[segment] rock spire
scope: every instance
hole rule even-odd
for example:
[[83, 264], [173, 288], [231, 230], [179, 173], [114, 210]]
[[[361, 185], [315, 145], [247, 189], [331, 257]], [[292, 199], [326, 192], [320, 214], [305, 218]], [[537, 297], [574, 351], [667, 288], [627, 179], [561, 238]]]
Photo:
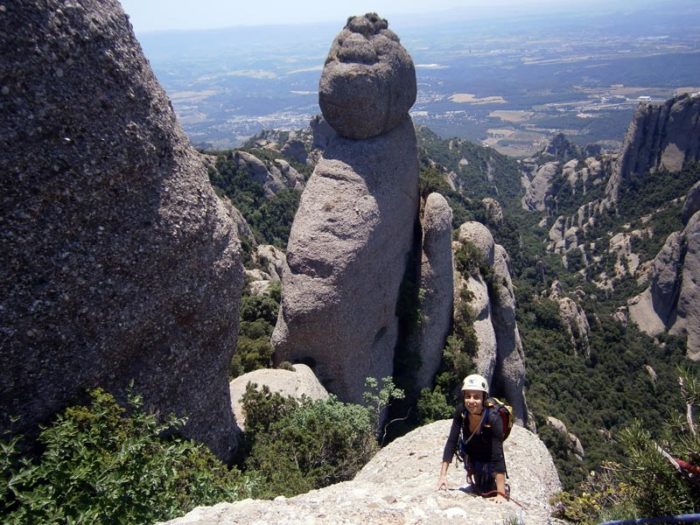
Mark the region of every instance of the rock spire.
[[[330, 126], [323, 154], [306, 186], [290, 233], [287, 250], [287, 264], [282, 275], [282, 302], [277, 324], [272, 337], [276, 362], [289, 361], [309, 364], [326, 387], [344, 400], [361, 402], [365, 377], [392, 376], [394, 351], [398, 332], [396, 309], [400, 286], [414, 242], [414, 228], [419, 206], [416, 136], [408, 111], [415, 97], [415, 72], [410, 58], [383, 20], [374, 15], [352, 18], [333, 43], [321, 79], [321, 106]], [[357, 85], [354, 80], [361, 77], [366, 79]], [[362, 89], [365, 81], [372, 89]]]

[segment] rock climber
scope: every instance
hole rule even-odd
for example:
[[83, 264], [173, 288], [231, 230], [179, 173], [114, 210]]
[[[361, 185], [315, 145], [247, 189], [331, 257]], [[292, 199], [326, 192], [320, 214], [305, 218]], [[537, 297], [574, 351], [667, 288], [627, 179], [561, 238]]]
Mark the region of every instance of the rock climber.
[[494, 502], [500, 504], [508, 500], [506, 485], [506, 468], [503, 450], [503, 440], [504, 432], [502, 418], [496, 413], [484, 407], [488, 394], [488, 383], [485, 378], [477, 374], [471, 374], [464, 379], [462, 387], [462, 401], [456, 407], [449, 436], [444, 448], [441, 468], [438, 483], [438, 490], [448, 489], [446, 477], [448, 467], [458, 446], [458, 453], [464, 460], [468, 478], [476, 493], [485, 497], [494, 497]]

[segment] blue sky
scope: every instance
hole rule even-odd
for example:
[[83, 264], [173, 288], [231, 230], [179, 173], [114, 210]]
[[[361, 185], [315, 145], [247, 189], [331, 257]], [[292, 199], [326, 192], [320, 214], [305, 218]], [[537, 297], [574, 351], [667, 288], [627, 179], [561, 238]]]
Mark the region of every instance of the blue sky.
[[350, 15], [374, 11], [391, 22], [393, 16], [413, 14], [417, 16], [458, 9], [476, 14], [491, 13], [495, 15], [505, 12], [541, 10], [574, 9], [594, 5], [604, 5], [632, 3], [628, 0], [569, 0], [565, 2], [558, 0], [339, 0], [262, 0], [258, 1], [214, 0], [121, 0], [122, 5], [130, 18], [135, 31], [139, 33], [162, 30], [179, 29], [203, 29], [244, 25], [267, 25], [312, 23], [330, 21], [341, 23]]

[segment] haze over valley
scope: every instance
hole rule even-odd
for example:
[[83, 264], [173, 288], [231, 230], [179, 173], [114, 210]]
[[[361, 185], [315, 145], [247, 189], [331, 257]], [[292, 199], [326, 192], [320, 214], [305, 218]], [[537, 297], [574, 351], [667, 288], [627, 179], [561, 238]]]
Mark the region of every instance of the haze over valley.
[[[426, 125], [444, 137], [457, 136], [493, 147], [503, 153], [522, 157], [533, 153], [560, 131], [579, 144], [599, 143], [606, 149], [617, 149], [639, 100], [661, 101], [683, 92], [700, 92], [700, 8], [693, 2], [658, 2], [634, 8], [613, 6], [602, 12], [538, 13], [530, 15], [470, 16], [469, 10], [449, 12], [450, 20], [438, 15], [419, 19], [407, 16], [389, 21], [414, 59], [418, 78], [418, 99], [411, 112], [416, 123]], [[172, 101], [181, 123], [195, 145], [209, 149], [235, 147], [263, 129], [299, 129], [307, 126], [310, 119], [319, 112], [316, 93], [321, 68], [338, 23], [330, 24], [248, 27], [212, 30], [144, 33], [138, 36], [145, 52]]]

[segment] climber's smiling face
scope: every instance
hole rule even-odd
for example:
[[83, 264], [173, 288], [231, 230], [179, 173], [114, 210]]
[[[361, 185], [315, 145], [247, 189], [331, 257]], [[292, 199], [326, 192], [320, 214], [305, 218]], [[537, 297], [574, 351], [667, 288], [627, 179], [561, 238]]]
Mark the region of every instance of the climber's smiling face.
[[466, 408], [470, 414], [480, 414], [483, 410], [484, 392], [477, 390], [463, 390], [463, 396], [464, 404]]

